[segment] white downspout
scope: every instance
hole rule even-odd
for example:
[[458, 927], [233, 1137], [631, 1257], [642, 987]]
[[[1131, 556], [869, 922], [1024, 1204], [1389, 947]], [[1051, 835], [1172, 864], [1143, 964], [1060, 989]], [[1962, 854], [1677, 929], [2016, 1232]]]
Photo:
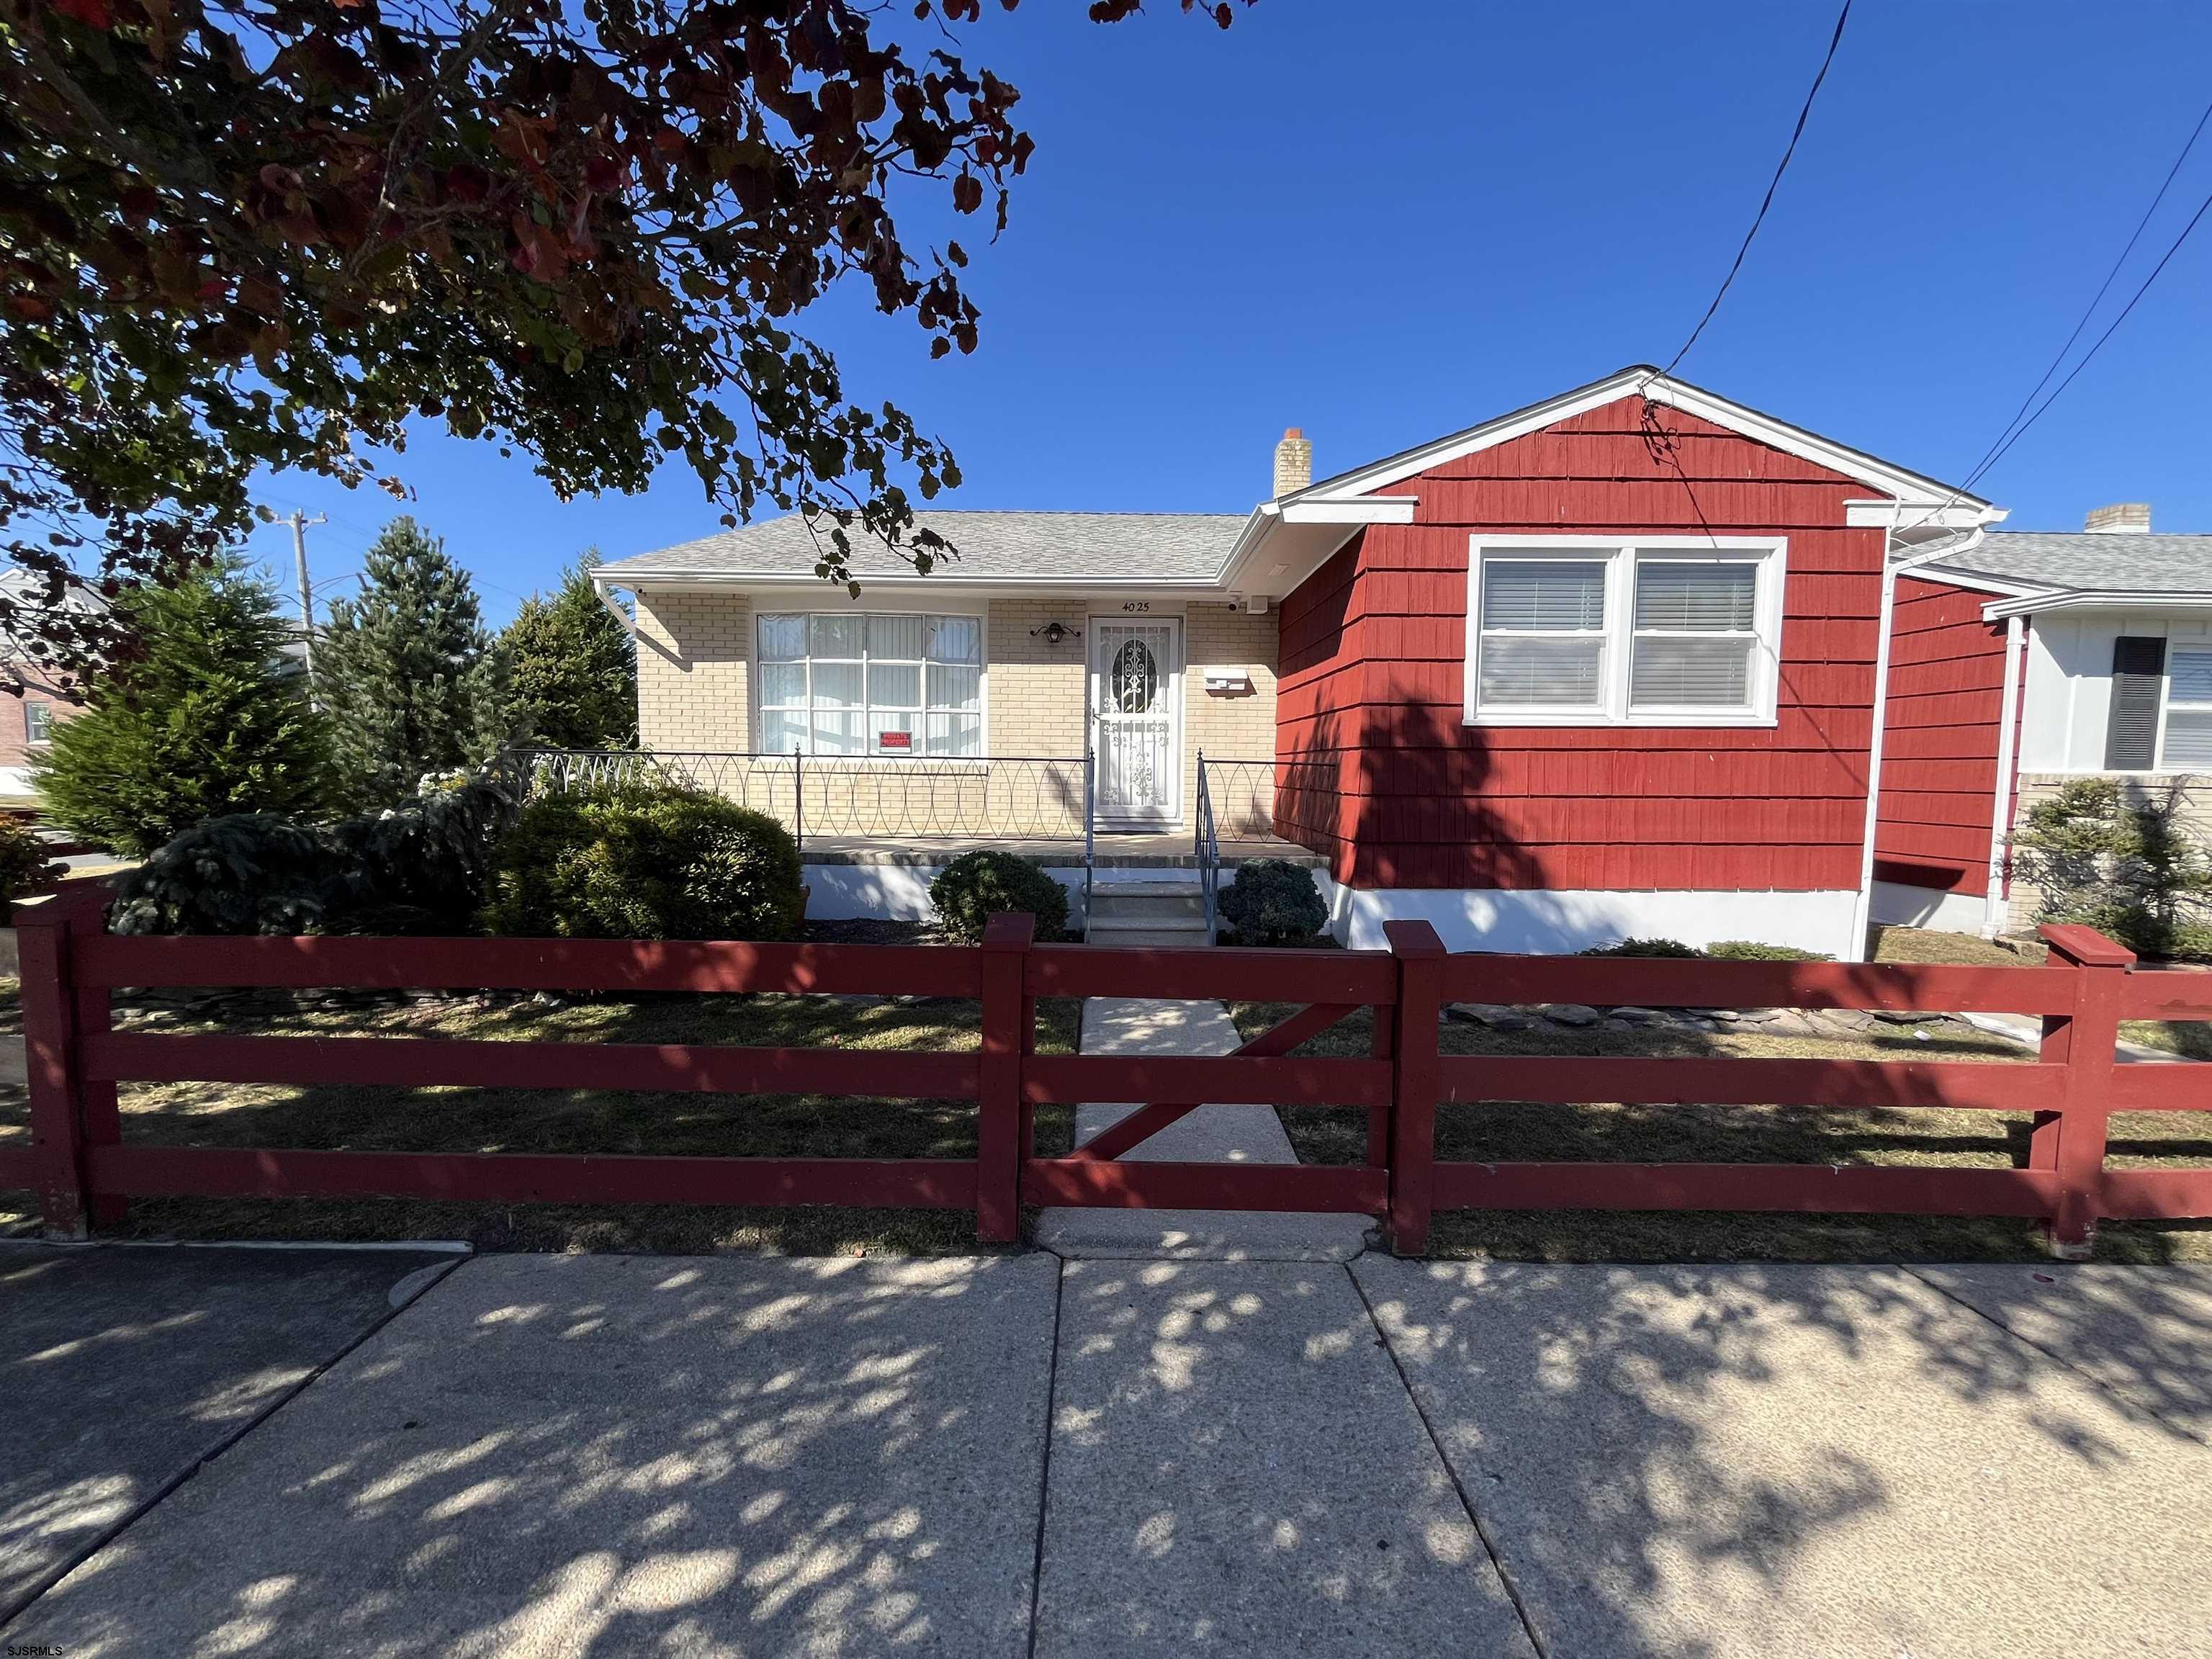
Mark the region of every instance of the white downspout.
[[611, 585], [605, 585], [595, 578], [592, 584], [594, 594], [601, 605], [624, 629], [633, 640], [636, 638], [637, 626], [635, 617], [623, 608], [612, 597]]
[[1867, 796], [1858, 890], [1854, 906], [1851, 933], [1839, 960], [1861, 963], [1866, 959], [1879, 818], [1879, 797], [1882, 765], [1896, 588], [1898, 577], [1923, 565], [1969, 552], [1981, 543], [1986, 532], [1978, 526], [1965, 541], [1946, 541], [1914, 556], [1892, 563], [1890, 556], [1901, 503], [1893, 511], [1885, 540], [1884, 574], [1881, 600]]
[[2016, 614], [2007, 619], [1998, 751], [1985, 887], [1984, 916], [1981, 930], [1984, 938], [1995, 939], [2002, 930], [2007, 908], [2002, 896], [2019, 721], [2019, 697], [2026, 638], [2025, 618]]

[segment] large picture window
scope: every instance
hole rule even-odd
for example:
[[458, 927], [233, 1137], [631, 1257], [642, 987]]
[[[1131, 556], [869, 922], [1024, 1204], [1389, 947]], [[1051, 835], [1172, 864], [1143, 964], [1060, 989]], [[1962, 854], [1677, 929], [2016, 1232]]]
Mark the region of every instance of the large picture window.
[[1632, 725], [1765, 724], [1773, 720], [1784, 544], [1771, 539], [1662, 538], [1597, 544], [1566, 536], [1476, 539], [1472, 547], [1466, 717], [1472, 724]]
[[975, 756], [982, 754], [982, 620], [980, 617], [844, 611], [827, 614], [763, 614], [758, 617], [757, 750], [765, 752], [854, 757]]

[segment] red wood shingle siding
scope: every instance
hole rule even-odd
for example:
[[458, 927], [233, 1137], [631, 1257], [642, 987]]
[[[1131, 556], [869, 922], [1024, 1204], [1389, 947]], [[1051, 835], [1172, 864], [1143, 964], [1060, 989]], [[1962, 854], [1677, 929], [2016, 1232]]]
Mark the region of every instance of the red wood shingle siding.
[[2002, 625], [1985, 623], [1980, 614], [1990, 596], [1907, 575], [1898, 580], [1875, 876], [1881, 881], [1978, 896], [1984, 894], [2001, 725], [2004, 645]]
[[[1844, 501], [1870, 497], [1868, 486], [1668, 408], [1660, 410], [1682, 471], [1652, 455], [1639, 432], [1640, 400], [1631, 398], [1457, 460], [1377, 493], [1419, 497], [1413, 526], [1370, 527], [1281, 603], [1277, 754], [1290, 765], [1278, 830], [1330, 857], [1336, 878], [1364, 887], [1817, 890], [1856, 888], [1863, 820], [1884, 532], [1844, 527]], [[1788, 536], [1778, 723], [1777, 728], [1468, 727], [1462, 721], [1470, 538], [1476, 534], [1582, 532]]]

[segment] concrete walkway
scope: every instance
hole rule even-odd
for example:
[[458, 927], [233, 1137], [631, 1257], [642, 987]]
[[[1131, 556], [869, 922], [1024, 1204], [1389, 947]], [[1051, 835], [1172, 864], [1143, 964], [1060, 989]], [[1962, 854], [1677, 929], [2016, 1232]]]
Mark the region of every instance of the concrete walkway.
[[[1285, 1212], [1150, 1210], [1051, 1207], [1041, 1212], [1035, 1239], [1042, 1247], [1069, 1258], [1285, 1261], [1346, 1261], [1362, 1251], [1373, 1224], [1365, 1217]], [[1221, 1002], [1133, 998], [1091, 998], [1083, 1006], [1079, 1047], [1082, 1054], [1225, 1055], [1242, 1040]], [[1274, 1108], [1267, 1105], [1205, 1104], [1123, 1156], [1127, 1161], [1206, 1162], [1295, 1164], [1298, 1160]], [[1075, 1138], [1079, 1146], [1139, 1109], [1140, 1103], [1086, 1104], [1077, 1109]]]
[[[381, 1323], [5, 1626], [8, 1645], [70, 1654], [961, 1656], [1237, 1655], [1903, 1659], [2212, 1654], [2212, 1269], [2077, 1267], [1689, 1268], [1397, 1262], [1063, 1261], [1042, 1254], [932, 1261], [514, 1256], [470, 1259]], [[46, 1298], [0, 1281], [10, 1389], [61, 1356], [99, 1353], [132, 1400], [200, 1401], [242, 1323], [319, 1328], [325, 1348], [370, 1308], [319, 1262], [237, 1268], [216, 1252], [112, 1252], [110, 1273], [149, 1274], [145, 1307]], [[131, 1411], [76, 1411], [49, 1395], [33, 1410], [66, 1421], [79, 1469], [121, 1467]], [[242, 1273], [273, 1275], [219, 1317], [176, 1319], [195, 1273], [236, 1289]], [[100, 1492], [56, 1492], [13, 1537], [69, 1528]], [[11, 1391], [8, 1450], [31, 1431]], [[10, 1263], [68, 1260], [27, 1247]]]

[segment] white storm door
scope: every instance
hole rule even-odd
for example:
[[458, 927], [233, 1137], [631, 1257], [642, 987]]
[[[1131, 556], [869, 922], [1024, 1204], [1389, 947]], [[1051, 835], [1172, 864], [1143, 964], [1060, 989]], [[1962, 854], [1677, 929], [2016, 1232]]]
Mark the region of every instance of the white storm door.
[[1120, 827], [1165, 827], [1177, 822], [1180, 806], [1182, 689], [1181, 623], [1173, 620], [1132, 622], [1093, 618], [1091, 630], [1091, 699], [1097, 753], [1097, 813], [1099, 824]]

